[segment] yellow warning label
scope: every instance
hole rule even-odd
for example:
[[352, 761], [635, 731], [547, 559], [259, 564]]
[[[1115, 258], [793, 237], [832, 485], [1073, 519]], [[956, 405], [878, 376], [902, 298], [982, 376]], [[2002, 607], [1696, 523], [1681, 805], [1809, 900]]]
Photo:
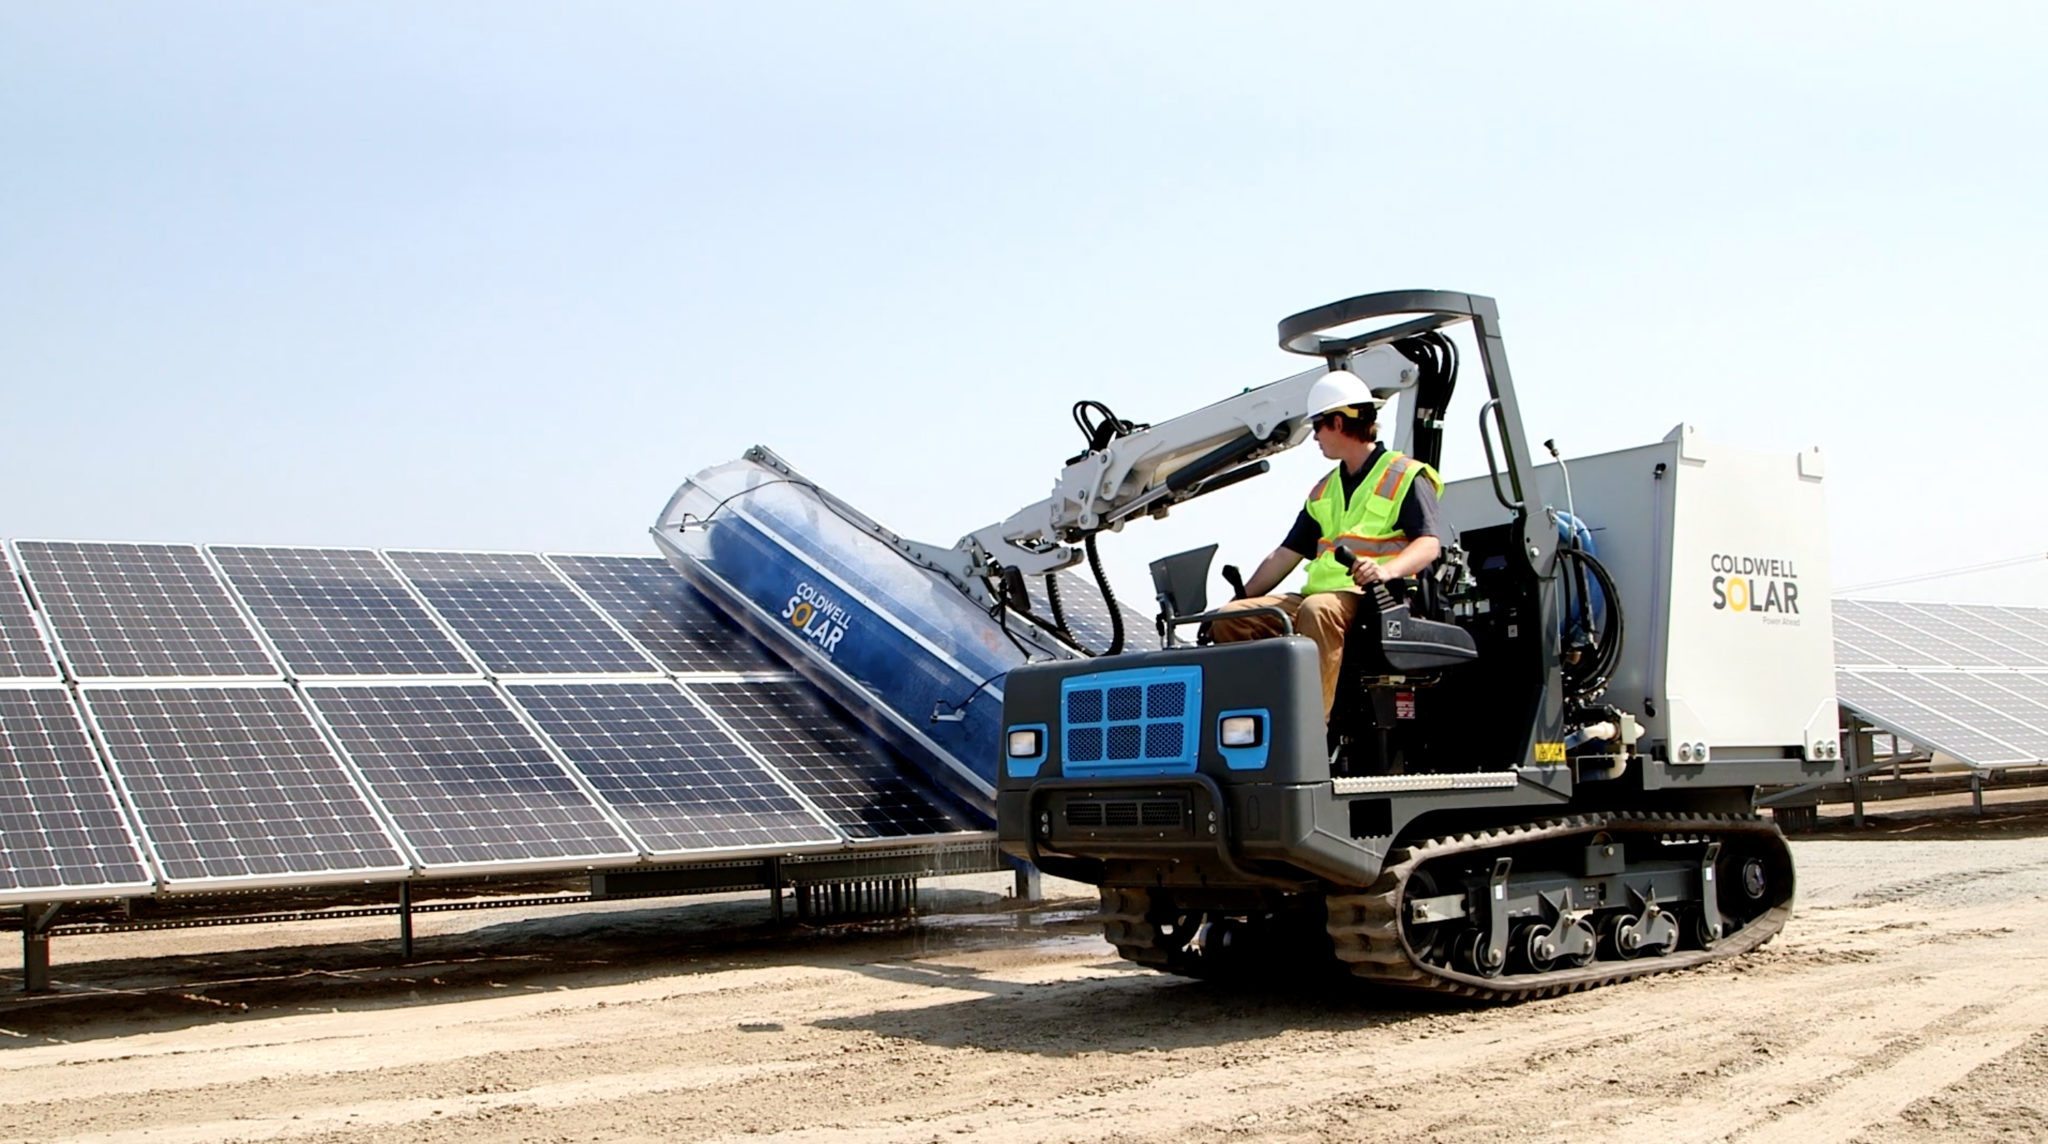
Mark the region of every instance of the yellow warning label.
[[1539, 742], [1534, 745], [1534, 754], [1535, 762], [1540, 765], [1552, 765], [1561, 764], [1566, 761], [1565, 745], [1561, 742]]

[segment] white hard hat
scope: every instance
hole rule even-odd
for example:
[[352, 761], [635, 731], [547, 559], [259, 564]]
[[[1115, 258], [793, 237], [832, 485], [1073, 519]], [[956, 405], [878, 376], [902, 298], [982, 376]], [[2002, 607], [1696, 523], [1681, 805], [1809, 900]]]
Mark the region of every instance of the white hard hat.
[[1334, 370], [1325, 374], [1313, 383], [1307, 395], [1307, 413], [1311, 418], [1332, 412], [1343, 412], [1353, 417], [1368, 421], [1373, 420], [1371, 412], [1380, 402], [1358, 376], [1346, 370]]

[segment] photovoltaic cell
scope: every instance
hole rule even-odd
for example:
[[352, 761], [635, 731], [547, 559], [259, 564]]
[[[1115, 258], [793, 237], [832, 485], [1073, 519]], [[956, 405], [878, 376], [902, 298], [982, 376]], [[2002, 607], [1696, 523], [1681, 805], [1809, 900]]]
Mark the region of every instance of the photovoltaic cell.
[[671, 672], [767, 672], [788, 670], [757, 641], [716, 611], [659, 557], [557, 555], [548, 558]]
[[195, 546], [182, 545], [20, 541], [15, 548], [73, 675], [80, 679], [172, 677], [273, 677], [281, 674]]
[[942, 802], [937, 795], [910, 777], [910, 765], [887, 751], [801, 684], [790, 682], [717, 683], [696, 681], [686, 686], [748, 745], [758, 752], [843, 831], [853, 838], [895, 838], [969, 831], [976, 828]]
[[2029, 762], [2018, 749], [1995, 739], [1947, 715], [1898, 694], [1889, 686], [1901, 672], [1862, 672], [1838, 669], [1836, 675], [1838, 700], [1866, 720], [1921, 745], [1934, 748], [1972, 764], [1983, 766]]
[[430, 604], [493, 674], [652, 673], [656, 666], [615, 630], [536, 554], [396, 551], [387, 554]]
[[841, 837], [807, 808], [670, 682], [515, 684], [507, 690], [652, 853], [679, 853], [711, 849], [830, 843]]
[[0, 679], [53, 680], [59, 678], [56, 663], [36, 623], [20, 582], [4, 551], [0, 548]]
[[59, 900], [87, 893], [147, 893], [153, 888], [136, 839], [129, 829], [83, 725], [65, 689], [52, 687], [0, 691], [0, 900]]
[[291, 689], [278, 685], [236, 688], [86, 688], [84, 701], [168, 885], [363, 874], [394, 876], [409, 872], [407, 863]]
[[426, 868], [559, 861], [580, 862], [631, 857], [638, 853], [498, 693], [485, 684], [397, 686], [307, 686], [306, 693]]
[[476, 669], [389, 567], [371, 550], [214, 546], [209, 551], [294, 675], [305, 676], [476, 675]]

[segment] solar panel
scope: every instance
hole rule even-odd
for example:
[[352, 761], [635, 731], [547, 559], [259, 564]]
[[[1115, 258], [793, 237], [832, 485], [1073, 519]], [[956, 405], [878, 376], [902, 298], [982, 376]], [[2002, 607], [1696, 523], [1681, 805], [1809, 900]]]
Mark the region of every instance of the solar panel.
[[371, 875], [402, 876], [410, 871], [406, 861], [294, 693], [282, 684], [247, 687], [86, 688], [83, 701], [169, 889], [263, 881], [282, 885]]
[[386, 554], [491, 672], [501, 674], [570, 674], [653, 673], [656, 665], [617, 632], [536, 554], [397, 551]]
[[1837, 601], [1837, 616], [1914, 649], [1917, 657], [1901, 665], [1916, 666], [1982, 667], [1996, 665], [1996, 652], [1976, 637], [1939, 624], [1909, 606], [1889, 601], [1845, 601]]
[[1840, 669], [1836, 670], [1838, 700], [1864, 719], [1921, 745], [1931, 747], [1978, 766], [2032, 762], [2019, 750], [1940, 712], [1898, 694], [1890, 686], [1902, 672], [1862, 672]]
[[714, 609], [659, 557], [556, 555], [548, 559], [671, 672], [767, 672], [788, 670], [764, 646]]
[[[1068, 630], [1079, 642], [1083, 650], [1098, 653], [1106, 652], [1112, 643], [1113, 629], [1109, 609], [1092, 574], [1081, 570], [1070, 569], [1056, 574], [1062, 607]], [[1118, 607], [1124, 618], [1125, 634], [1124, 651], [1156, 645], [1155, 625], [1153, 619], [1141, 615], [1120, 601]], [[1052, 611], [1049, 599], [1040, 600], [1045, 595], [1043, 579], [1032, 585], [1034, 603], [1039, 614], [1051, 619]]]
[[2048, 667], [2048, 661], [2029, 655], [2018, 643], [2032, 641], [2016, 641], [2004, 627], [1959, 606], [1942, 604], [1902, 604], [1898, 606], [1926, 619], [1917, 622], [1924, 628], [1940, 632], [1946, 639], [1963, 645], [1976, 654], [1986, 657], [1990, 665], [2005, 667]]
[[1838, 652], [1838, 663], [1880, 666], [1898, 666], [1903, 667], [1940, 665], [1943, 661], [1923, 649], [1877, 633], [1838, 612], [1833, 616], [1833, 631], [1839, 648], [1842, 644], [1850, 645], [1855, 651], [1845, 657]]
[[652, 853], [835, 843], [842, 838], [672, 684], [666, 682], [517, 684], [506, 690]]
[[275, 678], [281, 674], [194, 545], [18, 541], [15, 549], [57, 640], [60, 653], [76, 679], [214, 677]]
[[78, 713], [63, 687], [0, 690], [0, 901], [44, 901], [96, 893], [112, 895], [149, 893], [153, 887], [136, 839], [128, 827]]
[[59, 678], [56, 663], [37, 625], [20, 581], [13, 569], [4, 550], [0, 548], [0, 679], [53, 680]]
[[944, 805], [934, 793], [909, 777], [910, 765], [894, 756], [801, 684], [790, 682], [717, 683], [692, 681], [686, 688], [821, 810], [832, 823], [853, 838], [874, 839], [953, 833], [975, 829], [964, 818]]
[[369, 549], [210, 546], [208, 550], [293, 674], [300, 676], [395, 676], [474, 675], [479, 672], [407, 588], [399, 576]]
[[[1953, 672], [1941, 674], [1936, 680], [1940, 685], [2029, 726], [2036, 734], [2048, 736], [2048, 692], [2037, 697], [2031, 694], [2027, 679], [2016, 675], [2003, 673], [1981, 675]], [[2041, 751], [2043, 759], [2048, 759], [2048, 747], [2042, 747]], [[2016, 746], [2028, 746], [2025, 742], [2013, 740]]]
[[1951, 718], [1977, 732], [2018, 750], [2020, 756], [2031, 759], [2048, 759], [2048, 733], [2036, 729], [1999, 710], [1974, 702], [1947, 685], [1948, 680], [1961, 678], [1964, 673], [1946, 672], [1936, 675], [1925, 675], [1918, 673], [1890, 672], [1877, 681], [1895, 693]]
[[1972, 606], [1972, 610], [1981, 614], [1989, 621], [2001, 625], [2007, 637], [2023, 650], [2037, 657], [2048, 657], [2048, 609], [2035, 609], [1988, 606]]
[[637, 857], [636, 850], [499, 694], [482, 683], [465, 685], [375, 686], [308, 685], [308, 697], [426, 868], [607, 861]]

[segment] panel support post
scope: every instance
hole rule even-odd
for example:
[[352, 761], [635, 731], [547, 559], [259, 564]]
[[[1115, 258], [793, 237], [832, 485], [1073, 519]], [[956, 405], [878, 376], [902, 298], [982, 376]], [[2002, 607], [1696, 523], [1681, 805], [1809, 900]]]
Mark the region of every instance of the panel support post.
[[784, 882], [781, 857], [778, 855], [767, 858], [764, 863], [765, 869], [765, 880], [768, 885], [771, 903], [771, 921], [780, 926], [785, 920], [785, 905], [783, 896]]
[[1973, 807], [1973, 816], [1982, 817], [1984, 813], [1983, 790], [1983, 778], [1982, 773], [1973, 771], [1971, 775], [1971, 788]]
[[50, 965], [48, 928], [60, 910], [60, 905], [25, 904], [23, 908], [23, 992], [36, 993], [48, 991]]
[[1037, 902], [1043, 900], [1042, 874], [1036, 866], [1026, 862], [1013, 860], [1014, 866], [1014, 897], [1027, 902]]
[[412, 908], [412, 891], [410, 882], [403, 881], [399, 882], [399, 902], [398, 909], [401, 951], [401, 959], [408, 962], [412, 960], [414, 953], [414, 938]]

